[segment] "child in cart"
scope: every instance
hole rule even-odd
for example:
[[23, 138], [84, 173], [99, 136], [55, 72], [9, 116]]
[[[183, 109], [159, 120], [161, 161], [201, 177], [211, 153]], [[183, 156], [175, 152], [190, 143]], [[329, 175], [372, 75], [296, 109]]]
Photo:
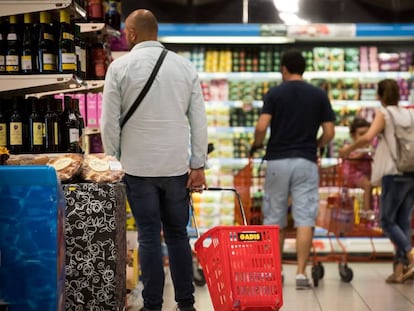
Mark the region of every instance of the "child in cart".
[[[371, 192], [372, 188], [370, 180], [371, 172], [371, 149], [368, 144], [365, 149], [359, 149], [351, 153], [343, 162], [343, 172], [344, 186], [351, 188], [360, 188], [364, 190], [363, 199], [363, 210], [366, 212], [371, 209]], [[355, 141], [367, 132], [370, 126], [369, 122], [363, 118], [355, 117], [350, 126], [350, 135], [352, 140]]]

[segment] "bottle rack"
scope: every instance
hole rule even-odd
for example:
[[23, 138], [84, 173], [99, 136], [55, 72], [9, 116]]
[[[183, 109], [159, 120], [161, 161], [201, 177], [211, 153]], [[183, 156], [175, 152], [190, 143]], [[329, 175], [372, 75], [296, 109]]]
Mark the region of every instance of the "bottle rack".
[[[57, 73], [55, 74], [38, 74], [0, 75], [0, 93], [7, 96], [20, 95], [31, 95], [39, 97], [59, 93], [75, 92], [103, 88], [104, 80], [92, 81], [83, 81], [73, 74], [67, 74]], [[64, 9], [68, 9], [75, 20], [86, 20], [86, 10], [72, 0], [21, 0], [17, 1], [7, 0], [0, 0], [0, 16], [5, 16], [44, 11]], [[99, 31], [111, 36], [120, 37], [120, 32], [102, 23], [79, 23], [82, 33], [89, 33]]]

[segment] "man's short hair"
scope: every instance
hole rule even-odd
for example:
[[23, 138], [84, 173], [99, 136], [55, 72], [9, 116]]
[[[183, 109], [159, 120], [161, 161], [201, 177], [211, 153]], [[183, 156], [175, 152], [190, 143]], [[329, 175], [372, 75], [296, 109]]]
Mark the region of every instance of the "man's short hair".
[[281, 61], [281, 66], [285, 66], [289, 72], [289, 73], [294, 74], [298, 74], [302, 75], [305, 71], [306, 63], [305, 59], [300, 51], [295, 49], [293, 49], [286, 51], [283, 55]]

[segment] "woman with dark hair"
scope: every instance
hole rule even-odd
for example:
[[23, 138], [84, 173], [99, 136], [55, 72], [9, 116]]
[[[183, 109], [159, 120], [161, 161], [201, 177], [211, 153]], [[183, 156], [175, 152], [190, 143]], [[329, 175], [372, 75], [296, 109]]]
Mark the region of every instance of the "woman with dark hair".
[[379, 82], [377, 92], [378, 98], [381, 102], [381, 106], [376, 112], [375, 117], [368, 131], [353, 143], [340, 149], [339, 153], [341, 157], [346, 158], [353, 151], [371, 142], [377, 134], [379, 139], [375, 152], [372, 170], [371, 184], [374, 186], [381, 186], [380, 215], [380, 220], [383, 231], [388, 236], [395, 246], [394, 267], [394, 271], [386, 280], [387, 283], [402, 283], [414, 274], [414, 260], [412, 251], [411, 232], [411, 220], [414, 201], [414, 177], [409, 174], [403, 174], [398, 171], [394, 160], [396, 157], [396, 140], [394, 134], [394, 128], [391, 117], [397, 120], [404, 120], [410, 117], [405, 109], [398, 106], [400, 97], [398, 84], [393, 79], [386, 79]]

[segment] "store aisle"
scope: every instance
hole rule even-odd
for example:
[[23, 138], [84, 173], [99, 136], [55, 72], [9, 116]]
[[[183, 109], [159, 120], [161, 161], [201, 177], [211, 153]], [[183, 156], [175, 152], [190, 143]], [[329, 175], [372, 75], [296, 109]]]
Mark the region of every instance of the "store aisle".
[[[392, 263], [349, 263], [354, 273], [354, 280], [350, 283], [341, 282], [336, 263], [324, 263], [325, 271], [324, 279], [320, 281], [319, 287], [309, 290], [305, 290], [299, 291], [295, 289], [294, 277], [295, 275], [295, 266], [291, 265], [284, 265], [285, 275], [285, 283], [283, 290], [284, 305], [281, 310], [310, 311], [386, 311], [392, 310], [405, 311], [414, 311], [414, 280], [409, 280], [404, 284], [389, 285], [384, 281], [390, 272]], [[198, 311], [213, 311], [213, 309], [207, 287], [196, 287], [196, 307]], [[166, 282], [165, 291], [165, 301], [163, 310], [168, 311], [172, 311], [175, 305], [171, 280], [168, 278]], [[139, 308], [131, 308], [127, 310], [135, 311]]]

